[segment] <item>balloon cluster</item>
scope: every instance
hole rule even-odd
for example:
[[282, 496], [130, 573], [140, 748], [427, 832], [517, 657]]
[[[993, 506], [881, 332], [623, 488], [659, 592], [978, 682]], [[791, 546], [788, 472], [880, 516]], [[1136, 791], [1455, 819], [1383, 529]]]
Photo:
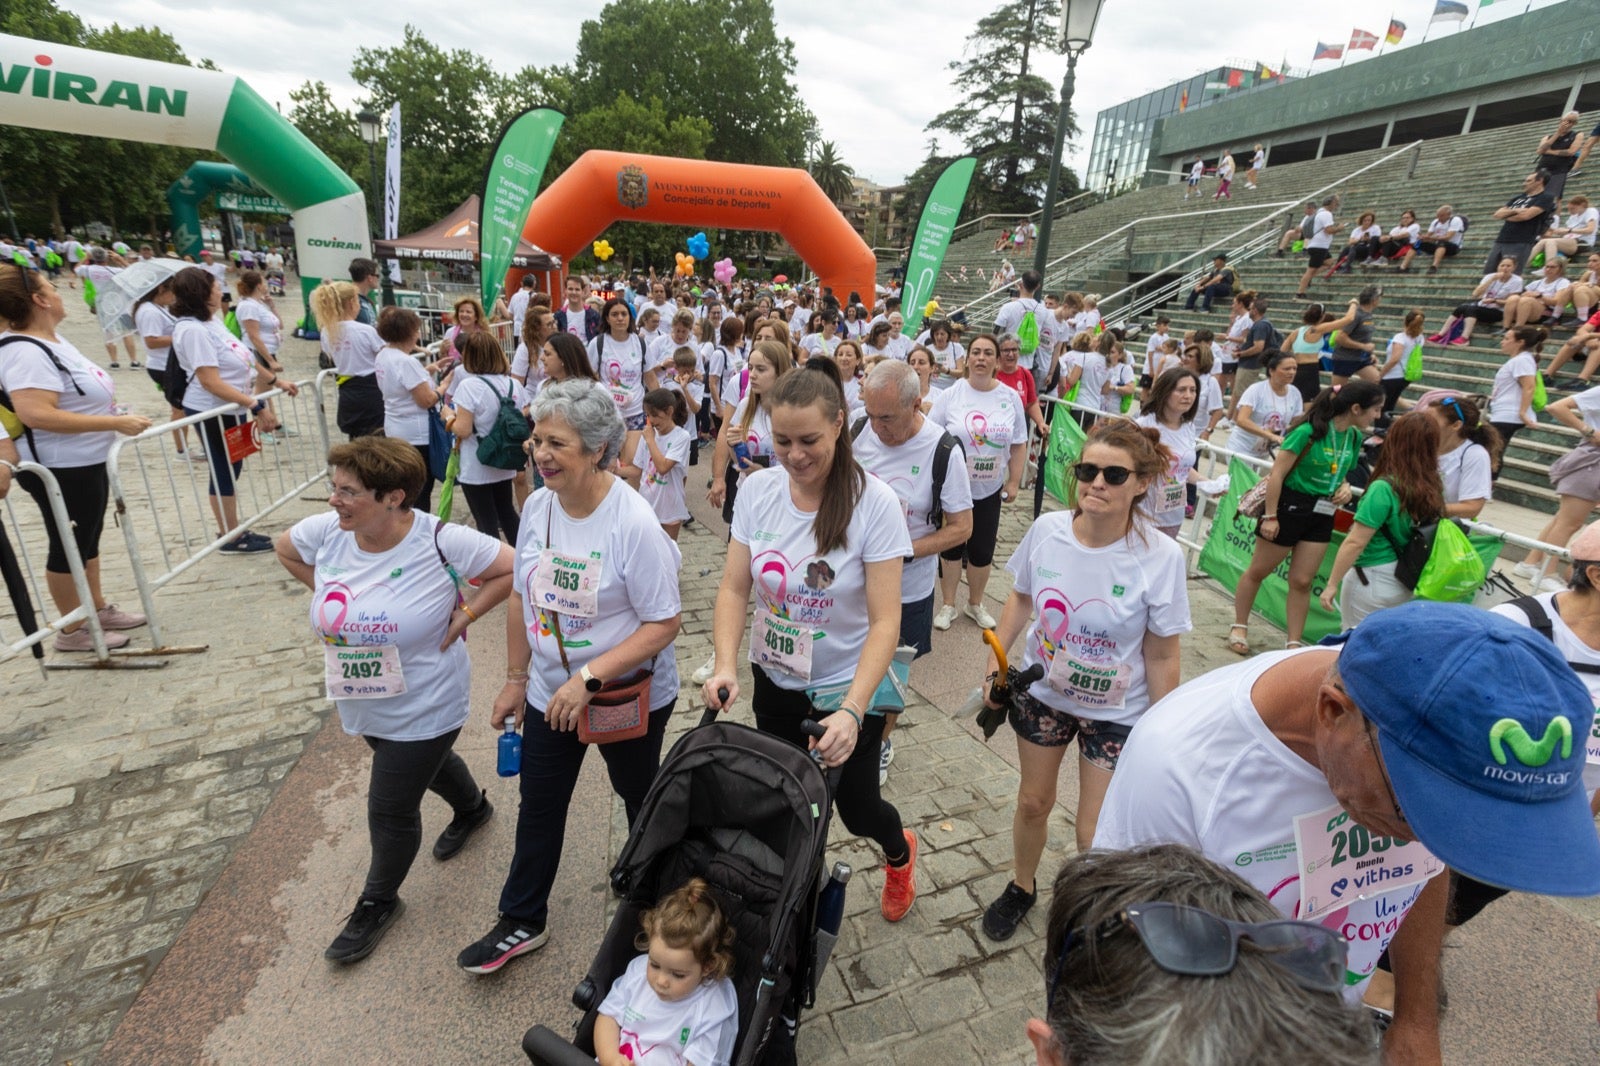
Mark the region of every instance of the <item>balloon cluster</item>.
[[738, 273], [738, 269], [731, 258], [725, 258], [715, 262], [713, 266], [713, 276], [720, 285], [729, 285]]
[[702, 231], [688, 238], [686, 245], [689, 255], [695, 259], [706, 259], [710, 253], [709, 242], [704, 232]]
[[616, 253], [608, 241], [602, 239], [593, 243], [593, 253], [596, 259], [603, 262], [608, 260]]
[[680, 252], [676, 254], [676, 262], [675, 274], [686, 277], [694, 275], [695, 257], [693, 256]]

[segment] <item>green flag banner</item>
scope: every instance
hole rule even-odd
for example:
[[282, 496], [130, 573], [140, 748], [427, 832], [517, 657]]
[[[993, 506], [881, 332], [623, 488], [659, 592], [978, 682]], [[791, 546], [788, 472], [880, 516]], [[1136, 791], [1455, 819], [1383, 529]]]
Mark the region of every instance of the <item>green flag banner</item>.
[[[1250, 563], [1254, 550], [1256, 520], [1236, 515], [1239, 499], [1260, 479], [1257, 469], [1235, 458], [1229, 460], [1229, 490], [1218, 502], [1218, 508], [1199, 558], [1199, 569], [1217, 580], [1232, 593]], [[1338, 611], [1324, 611], [1320, 601], [1338, 551], [1345, 538], [1345, 533], [1336, 530], [1312, 586], [1310, 609], [1303, 639], [1309, 643], [1343, 630]], [[1254, 606], [1255, 612], [1279, 627], [1286, 627], [1287, 576], [1289, 560], [1285, 559], [1261, 585]], [[1490, 572], [1502, 546], [1498, 539], [1474, 535], [1469, 537]]]
[[528, 211], [537, 192], [555, 140], [566, 117], [553, 109], [539, 108], [525, 111], [507, 125], [490, 158], [480, 210], [479, 241], [482, 296], [484, 307], [491, 307], [514, 256]]
[[925, 202], [910, 251], [902, 292], [902, 311], [905, 336], [915, 337], [920, 329], [926, 305], [931, 296], [975, 169], [976, 158], [964, 157], [951, 163], [941, 172]]
[[1061, 503], [1069, 508], [1075, 506], [1076, 480], [1071, 469], [1079, 460], [1086, 438], [1086, 433], [1075, 418], [1072, 410], [1064, 406], [1058, 406], [1052, 415], [1050, 434], [1047, 444], [1044, 483], [1046, 490]]

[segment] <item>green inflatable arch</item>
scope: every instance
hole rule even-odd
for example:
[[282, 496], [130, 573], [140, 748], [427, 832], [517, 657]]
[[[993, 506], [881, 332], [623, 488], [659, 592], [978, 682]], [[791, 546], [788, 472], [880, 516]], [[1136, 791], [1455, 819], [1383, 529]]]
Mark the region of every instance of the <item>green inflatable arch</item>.
[[171, 216], [173, 244], [179, 257], [189, 256], [198, 261], [203, 245], [200, 213], [201, 205], [215, 193], [222, 192], [263, 198], [268, 203], [272, 202], [269, 192], [258, 185], [242, 170], [232, 165], [206, 161], [197, 161], [169, 187], [166, 194]]
[[[325, 277], [346, 278], [351, 257], [371, 255], [365, 198], [352, 179], [241, 79], [224, 73], [55, 44], [0, 34], [0, 123], [61, 132], [183, 146], [220, 152], [263, 189], [292, 210], [297, 254], [304, 296]], [[182, 220], [174, 217], [174, 239]], [[189, 254], [179, 240], [180, 254]]]

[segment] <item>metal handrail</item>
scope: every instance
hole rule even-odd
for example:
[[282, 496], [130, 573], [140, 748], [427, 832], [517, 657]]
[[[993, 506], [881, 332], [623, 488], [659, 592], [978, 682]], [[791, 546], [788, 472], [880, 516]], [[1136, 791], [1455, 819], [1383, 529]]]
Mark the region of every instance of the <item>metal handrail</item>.
[[[967, 221], [953, 228], [950, 239], [952, 243], [963, 238], [962, 230], [968, 227], [982, 227], [978, 224], [990, 219], [1023, 219], [1032, 220], [1043, 215], [1042, 207], [1030, 213], [988, 214]], [[1099, 197], [1097, 192], [1084, 192], [1057, 202], [1054, 206], [1053, 212], [1058, 212], [1063, 208], [1081, 200]]]
[[[1134, 298], [1113, 317], [1107, 315], [1107, 325], [1121, 324], [1181, 293], [1184, 283], [1192, 285], [1201, 276], [1198, 265], [1141, 297]], [[1419, 139], [1355, 170], [1301, 198], [1298, 202], [1316, 201], [1336, 188], [1367, 172], [1408, 154], [1413, 156], [1407, 175], [1408, 180], [1414, 176], [1417, 161], [1425, 140]], [[1165, 274], [1186, 264], [1203, 262], [1203, 258], [1236, 238], [1274, 222], [1277, 212], [1276, 206], [1271, 213], [1223, 236], [1164, 268], [1161, 273]], [[1264, 244], [1268, 234], [1258, 234], [1233, 253], [1241, 262], [1260, 251], [1255, 245]], [[1101, 301], [1102, 307], [1120, 298], [1127, 298], [1148, 282], [1146, 278], [1107, 295]]]

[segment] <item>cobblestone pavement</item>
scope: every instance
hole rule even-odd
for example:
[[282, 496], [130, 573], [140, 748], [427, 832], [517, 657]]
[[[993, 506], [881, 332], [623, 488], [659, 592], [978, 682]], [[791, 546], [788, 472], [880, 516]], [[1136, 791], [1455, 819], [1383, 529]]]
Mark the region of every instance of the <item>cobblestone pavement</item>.
[[[319, 664], [304, 633], [304, 594], [268, 559], [211, 559], [159, 597], [173, 643], [209, 643], [206, 655], [173, 657], [161, 671], [53, 673], [43, 682], [26, 659], [0, 663], [8, 694], [0, 720], [0, 1061], [7, 1063], [519, 1062], [517, 1043], [528, 1024], [569, 1025], [568, 994], [590, 959], [608, 913], [604, 874], [626, 831], [595, 758], [582, 775], [555, 896], [551, 945], [492, 979], [468, 980], [452, 964], [456, 950], [488, 928], [510, 851], [516, 792], [493, 777], [494, 734], [469, 726], [458, 746], [500, 807], [500, 816], [450, 865], [420, 859], [404, 889], [411, 909], [373, 958], [352, 969], [331, 969], [320, 956], [354, 897], [365, 860], [365, 747], [325, 723]], [[889, 926], [876, 912], [882, 876], [875, 850], [835, 827], [830, 856], [856, 865], [843, 934], [801, 1031], [802, 1062], [938, 1063], [1029, 1062], [1022, 1024], [1041, 1008], [1044, 898], [1010, 943], [990, 944], [977, 928], [982, 909], [1008, 878], [1016, 754], [1007, 730], [985, 744], [972, 723], [953, 717], [984, 668], [976, 630], [962, 618], [912, 670], [918, 698], [895, 733], [896, 760], [885, 792], [920, 839], [919, 900], [905, 922]], [[1518, 896], [1496, 904], [1452, 943], [1445, 964], [1453, 1002], [1446, 1024], [1448, 1062], [1592, 1063], [1600, 1059], [1591, 976], [1600, 970], [1600, 914], [1593, 901], [1560, 902]], [[706, 655], [723, 539], [722, 525], [697, 501], [698, 523], [684, 534], [684, 629], [678, 652], [685, 677]], [[1190, 583], [1196, 632], [1184, 640], [1184, 678], [1235, 660], [1222, 646], [1231, 605], [1205, 580]], [[498, 620], [472, 633], [475, 705], [486, 709], [502, 665]], [[1071, 848], [1075, 774], [1068, 759], [1041, 882]], [[115, 548], [108, 545], [107, 586], [126, 603], [133, 598]], [[323, 505], [310, 500], [287, 507], [261, 528], [273, 533]], [[671, 735], [694, 723], [698, 698], [685, 687]], [[1007, 514], [1002, 543], [1020, 540], [1027, 514]], [[442, 805], [428, 801], [425, 834], [443, 827]], [[988, 594], [997, 613], [1008, 584], [998, 569]], [[311, 366], [309, 345], [291, 354], [296, 372]]]

